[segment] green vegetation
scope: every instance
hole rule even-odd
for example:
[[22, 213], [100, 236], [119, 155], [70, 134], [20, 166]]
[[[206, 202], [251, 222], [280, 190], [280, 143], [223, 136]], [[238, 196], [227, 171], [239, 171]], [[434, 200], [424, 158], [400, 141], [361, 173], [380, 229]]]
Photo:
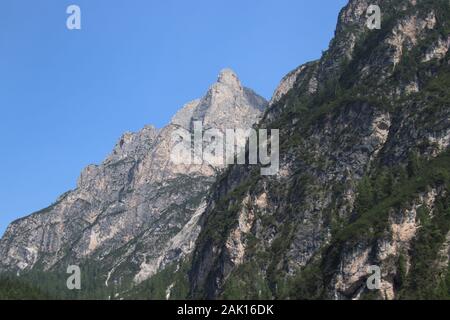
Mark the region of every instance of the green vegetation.
[[0, 300], [45, 300], [50, 299], [48, 295], [37, 288], [32, 286], [29, 284], [15, 277], [2, 276], [0, 279]]
[[[225, 195], [221, 196], [212, 214], [207, 217], [207, 220], [196, 245], [200, 245], [206, 241], [212, 241], [215, 243], [221, 243], [227, 235], [229, 230], [236, 225], [237, 221], [236, 217], [241, 206], [243, 200], [249, 189], [256, 185], [256, 183], [260, 177], [259, 175], [258, 168], [254, 168], [250, 173], [248, 178], [241, 184], [233, 188]], [[220, 179], [219, 180], [215, 185], [219, 185]]]
[[[3, 274], [2, 277], [13, 280], [12, 284], [18, 284], [19, 289], [18, 294], [14, 299], [28, 299], [28, 295], [19, 288], [26, 287], [32, 288], [33, 292], [39, 292], [39, 298], [46, 299], [50, 298], [59, 300], [74, 299], [107, 299], [114, 296], [115, 293], [119, 291], [119, 287], [113, 285], [107, 288], [104, 283], [104, 277], [100, 277], [100, 267], [94, 262], [80, 264], [81, 274], [81, 290], [69, 290], [67, 287], [67, 280], [70, 275], [66, 273], [66, 270], [59, 269], [46, 271], [38, 270], [23, 272], [18, 276], [11, 274]], [[4, 288], [0, 287], [0, 296], [5, 293]], [[19, 295], [22, 291], [25, 295]]]
[[173, 264], [167, 267], [163, 270], [159, 272], [149, 279], [143, 282], [125, 294], [125, 299], [141, 299], [145, 300], [149, 299], [154, 300], [164, 300], [168, 298], [173, 300], [186, 299], [189, 293], [189, 284], [187, 276], [190, 260], [185, 260], [179, 264]]
[[442, 247], [446, 236], [450, 229], [450, 198], [440, 199], [436, 202], [432, 217], [431, 217], [423, 210], [420, 215], [421, 227], [412, 251], [412, 267], [405, 280], [400, 287], [400, 298], [411, 299], [450, 299], [450, 289], [449, 274], [446, 267], [442, 270], [439, 269], [439, 251]]
[[[353, 222], [343, 228], [333, 239], [332, 243], [319, 254], [322, 258], [299, 271], [297, 276], [292, 279], [289, 297], [301, 299], [330, 298], [325, 295], [325, 287], [336, 270], [342, 254], [345, 249], [357, 244], [368, 244], [376, 242], [387, 231], [389, 212], [403, 208], [416, 198], [419, 193], [425, 191], [431, 187], [443, 188], [450, 193], [450, 152], [445, 152], [440, 156], [429, 161], [418, 161], [413, 154], [410, 159], [408, 169], [400, 167], [395, 170], [385, 169], [378, 171], [371, 177], [364, 177], [359, 186], [359, 196], [356, 202], [357, 215], [353, 217]], [[412, 268], [406, 276], [406, 263], [403, 254], [398, 258], [397, 265], [398, 270], [395, 282], [396, 289], [400, 292], [399, 298], [429, 299], [433, 298], [442, 299], [450, 299], [450, 275], [447, 269], [440, 271], [436, 263], [439, 259], [438, 253], [450, 228], [450, 197], [436, 200], [436, 207], [431, 217], [423, 208], [418, 211], [418, 219], [421, 227], [412, 250]], [[377, 298], [377, 296], [365, 295], [364, 299]]]
[[272, 295], [271, 289], [269, 287], [265, 277], [261, 272], [259, 267], [254, 260], [253, 262], [249, 262], [242, 265], [234, 272], [226, 282], [222, 296], [225, 299], [243, 299], [247, 300], [254, 299], [271, 299]]

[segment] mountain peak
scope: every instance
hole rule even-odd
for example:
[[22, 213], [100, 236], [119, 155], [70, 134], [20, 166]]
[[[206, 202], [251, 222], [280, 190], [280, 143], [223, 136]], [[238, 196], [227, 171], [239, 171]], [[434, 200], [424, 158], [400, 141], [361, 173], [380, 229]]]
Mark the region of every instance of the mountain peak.
[[235, 72], [232, 69], [226, 68], [220, 71], [218, 78], [218, 83], [228, 85], [228, 86], [242, 88], [241, 83], [238, 77]]

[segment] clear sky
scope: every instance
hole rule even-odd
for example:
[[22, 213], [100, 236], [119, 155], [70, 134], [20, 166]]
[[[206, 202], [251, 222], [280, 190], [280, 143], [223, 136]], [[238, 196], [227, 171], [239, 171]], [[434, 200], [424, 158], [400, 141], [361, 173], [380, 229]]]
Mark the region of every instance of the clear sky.
[[[222, 68], [229, 67], [235, 70], [243, 83], [268, 99], [282, 77], [301, 63], [319, 58], [333, 36], [339, 10], [346, 4], [345, 0], [76, 0], [0, 0], [0, 236], [11, 221], [48, 206], [62, 193], [74, 188], [81, 169], [91, 163], [100, 163], [124, 131], [136, 131], [148, 123], [162, 128], [184, 103], [202, 96]], [[82, 30], [69, 31], [66, 27], [66, 9], [71, 3], [81, 7]]]

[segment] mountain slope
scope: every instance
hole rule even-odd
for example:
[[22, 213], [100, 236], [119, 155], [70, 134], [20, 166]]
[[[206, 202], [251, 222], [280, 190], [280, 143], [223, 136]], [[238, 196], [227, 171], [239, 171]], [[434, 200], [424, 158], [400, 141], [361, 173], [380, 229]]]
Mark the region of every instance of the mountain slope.
[[[103, 165], [88, 167], [81, 175], [77, 189], [64, 195], [51, 207], [12, 224], [0, 242], [1, 270], [35, 278], [52, 272], [64, 272], [67, 264], [80, 264], [94, 283], [89, 289], [107, 286], [109, 296], [130, 298], [321, 299], [450, 299], [450, 150], [450, 3], [446, 0], [350, 0], [340, 13], [334, 39], [320, 59], [300, 66], [283, 78], [257, 127], [280, 130], [280, 170], [276, 176], [262, 176], [257, 165], [234, 165], [218, 171], [207, 165], [176, 165], [170, 162], [171, 134], [177, 128], [193, 129], [194, 121], [201, 120], [205, 128], [247, 128], [256, 122], [266, 104], [264, 100], [242, 86], [233, 71], [224, 70], [204, 98], [188, 103], [163, 130], [146, 127], [138, 134], [125, 134]], [[370, 4], [379, 4], [383, 17], [381, 30], [366, 28], [366, 11]], [[367, 284], [371, 266], [379, 268], [381, 276], [379, 289], [371, 290]]]
[[[426, 297], [450, 297], [448, 277], [450, 209], [448, 199], [450, 173], [448, 151], [450, 140], [450, 110], [449, 81], [450, 9], [448, 1], [374, 1], [352, 0], [340, 13], [335, 36], [328, 51], [318, 60], [301, 66], [286, 77], [274, 96], [260, 126], [280, 129], [280, 173], [275, 177], [261, 177], [255, 167], [234, 166], [221, 176], [213, 189], [202, 220], [202, 228], [189, 269], [190, 296], [204, 298], [323, 298], [332, 299]], [[382, 30], [370, 30], [365, 26], [368, 4], [379, 4], [383, 14]], [[369, 290], [366, 285], [371, 264], [381, 268], [381, 290]]]
[[187, 104], [174, 117], [169, 125], [160, 130], [148, 126], [136, 133], [125, 133], [118, 142], [113, 151], [101, 165], [90, 165], [81, 173], [76, 190], [65, 193], [50, 207], [14, 222], [9, 226], [0, 243], [0, 271], [24, 274], [41, 271], [60, 274], [64, 280], [67, 265], [81, 265], [83, 272], [91, 272], [88, 278], [99, 286], [127, 286], [132, 282], [139, 283], [152, 275], [160, 269], [190, 252], [198, 234], [197, 221], [204, 207], [202, 201], [218, 170], [208, 164], [176, 164], [170, 160], [174, 144], [171, 133], [180, 128], [191, 130], [195, 121], [202, 121], [204, 128], [214, 127], [224, 133], [226, 129], [249, 128], [258, 120], [267, 102], [249, 89], [243, 87], [233, 71], [226, 69], [220, 73], [217, 83], [213, 84], [204, 97]]

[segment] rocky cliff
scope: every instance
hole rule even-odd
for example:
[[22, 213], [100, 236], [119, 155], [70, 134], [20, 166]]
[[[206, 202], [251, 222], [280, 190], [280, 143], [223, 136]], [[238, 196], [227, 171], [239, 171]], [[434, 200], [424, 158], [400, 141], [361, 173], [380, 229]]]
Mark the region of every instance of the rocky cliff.
[[234, 72], [227, 69], [221, 72], [217, 82], [212, 85], [204, 97], [187, 104], [174, 116], [170, 124], [160, 130], [149, 125], [136, 133], [125, 133], [120, 139], [111, 154], [99, 165], [91, 165], [84, 169], [78, 181], [77, 188], [64, 194], [50, 207], [14, 222], [9, 226], [0, 243], [0, 270], [25, 274], [31, 271], [64, 272], [68, 265], [95, 265], [95, 281], [107, 286], [133, 282], [138, 283], [146, 279], [162, 268], [190, 252], [193, 248], [199, 229], [197, 222], [204, 208], [204, 199], [209, 187], [222, 167], [213, 167], [208, 164], [179, 164], [170, 160], [175, 141], [172, 136], [173, 131], [182, 128], [191, 131], [194, 121], [202, 121], [204, 128], [215, 128], [224, 133], [226, 129], [238, 129], [251, 128], [260, 116], [267, 103], [264, 99], [242, 85]]
[[[254, 167], [234, 166], [222, 175], [212, 191], [202, 218], [202, 230], [197, 242], [189, 272], [190, 296], [202, 298], [257, 298], [350, 299], [373, 298], [383, 299], [448, 297], [449, 274], [448, 270], [450, 227], [449, 179], [450, 109], [450, 65], [448, 52], [450, 35], [450, 7], [448, 1], [378, 1], [352, 0], [340, 13], [334, 39], [320, 60], [302, 65], [285, 77], [277, 90], [259, 127], [280, 129], [280, 170], [277, 176], [262, 177]], [[366, 28], [366, 12], [369, 4], [379, 5], [382, 13], [381, 30]], [[381, 273], [379, 288], [373, 290], [368, 288], [367, 281], [371, 275], [370, 266], [377, 266]]]
[[[11, 224], [0, 243], [1, 269], [24, 273], [36, 269], [51, 270], [78, 262], [102, 267], [95, 271], [106, 285], [128, 281], [137, 285], [123, 295], [133, 298], [355, 299], [450, 298], [450, 220], [450, 55], [450, 3], [446, 0], [351, 0], [340, 12], [335, 34], [329, 48], [319, 60], [303, 64], [283, 78], [264, 114], [259, 114], [267, 103], [250, 90], [243, 88], [233, 71], [224, 70], [204, 98], [189, 103], [174, 117], [170, 125], [160, 131], [148, 126], [136, 134], [125, 134], [102, 165], [88, 167], [81, 175], [77, 189], [64, 195], [51, 207]], [[170, 162], [169, 150], [174, 146], [169, 134], [178, 128], [192, 129], [194, 121], [201, 120], [206, 128], [248, 128], [260, 117], [257, 128], [280, 129], [280, 170], [274, 176], [262, 176], [258, 165], [234, 165], [218, 170], [207, 165], [175, 165]], [[382, 15], [381, 29], [367, 28], [368, 5], [379, 5]], [[374, 268], [380, 271], [376, 288], [369, 286]]]

